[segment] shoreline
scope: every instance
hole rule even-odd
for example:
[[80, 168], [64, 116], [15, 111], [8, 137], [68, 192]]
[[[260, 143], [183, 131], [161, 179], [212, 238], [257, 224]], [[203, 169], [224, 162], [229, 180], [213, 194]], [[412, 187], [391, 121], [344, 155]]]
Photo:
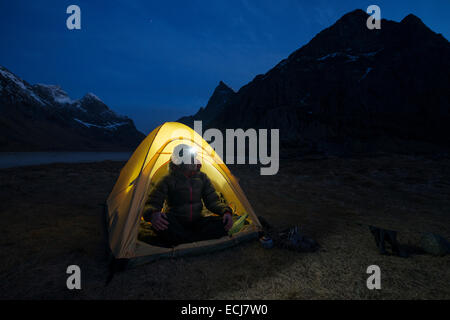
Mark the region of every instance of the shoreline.
[[133, 152], [0, 152], [0, 169], [14, 168], [34, 166], [57, 164], [58, 163], [70, 164], [81, 163], [94, 163], [106, 161], [127, 161], [131, 156]]

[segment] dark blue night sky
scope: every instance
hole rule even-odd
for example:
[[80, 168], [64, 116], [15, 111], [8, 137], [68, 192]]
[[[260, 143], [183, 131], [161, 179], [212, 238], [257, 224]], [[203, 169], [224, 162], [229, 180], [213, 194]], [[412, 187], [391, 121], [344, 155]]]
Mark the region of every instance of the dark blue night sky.
[[[147, 133], [160, 123], [196, 112], [200, 106], [204, 106], [220, 79], [236, 90], [260, 73], [264, 73], [292, 52], [308, 42], [318, 32], [334, 23], [341, 15], [358, 8], [365, 10], [371, 3], [380, 6], [382, 18], [399, 21], [409, 13], [415, 14], [434, 31], [443, 34], [448, 40], [450, 35], [450, 1], [320, 1], [269, 0], [185, 1], [91, 1], [9, 1], [1, 0], [0, 5], [0, 29], [2, 44], [0, 55], [0, 64], [30, 83], [59, 84], [73, 98], [79, 98], [88, 92], [93, 92], [114, 110], [132, 118], [140, 130]], [[66, 27], [66, 7], [72, 4], [80, 5], [82, 20], [82, 30], [69, 31]]]

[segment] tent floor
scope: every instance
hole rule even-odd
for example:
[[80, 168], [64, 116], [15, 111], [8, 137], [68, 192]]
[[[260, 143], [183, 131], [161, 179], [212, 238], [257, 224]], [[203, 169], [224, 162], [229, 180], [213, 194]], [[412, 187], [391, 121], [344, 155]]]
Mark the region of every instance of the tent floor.
[[[155, 246], [167, 248], [171, 248], [171, 246], [169, 246], [160, 241], [149, 223], [142, 221], [141, 220], [139, 227], [138, 236], [138, 240], [153, 246]], [[241, 217], [237, 215], [233, 215], [233, 222], [237, 222], [235, 221]], [[249, 225], [248, 221], [245, 221], [245, 225], [247, 226]], [[209, 211], [208, 214], [212, 214]]]
[[[128, 267], [134, 267], [155, 261], [161, 259], [201, 255], [215, 252], [230, 248], [239, 244], [245, 242], [257, 239], [259, 235], [259, 231], [255, 231], [252, 227], [248, 230], [244, 230], [232, 237], [225, 237], [218, 239], [207, 240], [198, 242], [182, 244], [172, 248], [164, 247], [160, 249], [167, 249], [163, 252], [139, 256], [130, 259]], [[138, 240], [138, 245], [148, 247], [147, 243]]]

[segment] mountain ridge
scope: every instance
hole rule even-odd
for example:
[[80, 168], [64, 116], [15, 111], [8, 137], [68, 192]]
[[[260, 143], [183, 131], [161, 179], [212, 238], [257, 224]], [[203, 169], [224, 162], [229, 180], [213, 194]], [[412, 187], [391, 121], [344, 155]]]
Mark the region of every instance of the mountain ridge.
[[73, 99], [58, 85], [37, 84], [31, 85], [4, 67], [0, 66], [0, 151], [123, 151], [133, 150], [145, 136], [137, 130], [132, 120], [125, 116], [119, 115], [112, 110], [93, 93], [86, 93], [81, 99]]
[[180, 120], [192, 127], [192, 120], [202, 120], [204, 127], [227, 128], [280, 128], [280, 138], [284, 145], [291, 145], [307, 152], [341, 153], [378, 150], [382, 149], [399, 150], [413, 141], [422, 141], [450, 146], [450, 131], [447, 124], [450, 120], [450, 45], [443, 36], [432, 31], [417, 17], [411, 14], [398, 22], [382, 19], [380, 29], [369, 30], [366, 26], [368, 14], [361, 10], [356, 10], [344, 15], [329, 27], [321, 31], [306, 44], [293, 52], [266, 73], [258, 76], [238, 90], [234, 96], [221, 107], [221, 111], [206, 120], [200, 113]]

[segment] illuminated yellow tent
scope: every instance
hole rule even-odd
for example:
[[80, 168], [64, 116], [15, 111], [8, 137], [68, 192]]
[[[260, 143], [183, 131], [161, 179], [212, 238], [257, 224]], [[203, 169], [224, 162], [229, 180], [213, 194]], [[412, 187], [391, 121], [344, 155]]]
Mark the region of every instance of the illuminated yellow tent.
[[[116, 259], [130, 259], [144, 261], [165, 257], [169, 257], [213, 251], [234, 245], [244, 240], [255, 238], [261, 229], [261, 225], [250, 204], [235, 178], [211, 146], [196, 132], [184, 124], [173, 122], [167, 122], [154, 129], [137, 148], [122, 170], [118, 179], [106, 203], [106, 219], [109, 245], [111, 252]], [[171, 248], [153, 246], [138, 240], [138, 232], [144, 205], [147, 199], [149, 188], [162, 178], [167, 172], [171, 154], [175, 146], [181, 143], [195, 146], [198, 151], [202, 166], [201, 170], [208, 175], [217, 191], [221, 193], [237, 215], [249, 214], [247, 220], [249, 224], [240, 232], [230, 237], [184, 244]]]

